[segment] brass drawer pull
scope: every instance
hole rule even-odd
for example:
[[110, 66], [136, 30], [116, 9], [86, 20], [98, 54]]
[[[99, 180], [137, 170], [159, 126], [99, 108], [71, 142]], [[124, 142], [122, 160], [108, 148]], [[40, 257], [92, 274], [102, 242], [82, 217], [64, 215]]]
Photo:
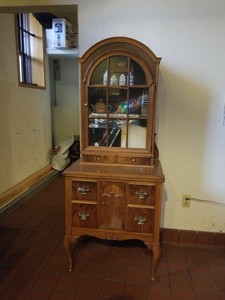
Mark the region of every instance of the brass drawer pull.
[[136, 191], [135, 193], [138, 197], [140, 199], [145, 199], [148, 194], [148, 192], [144, 191]]
[[90, 191], [90, 189], [86, 186], [82, 186], [83, 187], [79, 187], [77, 190], [79, 193], [83, 195], [87, 195]]
[[145, 218], [147, 217], [137, 216], [139, 217], [135, 217], [134, 220], [138, 225], [144, 225], [147, 219]]
[[77, 214], [80, 218], [83, 222], [84, 221], [88, 219], [89, 215], [89, 213], [83, 212], [78, 212], [78, 214]]

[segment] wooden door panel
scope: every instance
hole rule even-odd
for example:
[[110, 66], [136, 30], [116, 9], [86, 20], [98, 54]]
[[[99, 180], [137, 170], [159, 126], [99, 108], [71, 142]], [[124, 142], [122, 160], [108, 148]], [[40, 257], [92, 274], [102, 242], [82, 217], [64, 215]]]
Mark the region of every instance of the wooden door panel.
[[124, 211], [125, 188], [125, 186], [123, 183], [111, 182], [102, 182], [100, 186], [99, 207], [99, 227], [103, 229], [115, 229], [119, 230], [123, 229]]

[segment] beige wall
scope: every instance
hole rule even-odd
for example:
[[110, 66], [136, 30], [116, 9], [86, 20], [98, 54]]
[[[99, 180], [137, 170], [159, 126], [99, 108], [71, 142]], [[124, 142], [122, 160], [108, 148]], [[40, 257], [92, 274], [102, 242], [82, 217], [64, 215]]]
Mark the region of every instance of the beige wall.
[[1, 169], [0, 176], [0, 194], [6, 191], [15, 185], [41, 169], [48, 165], [50, 161], [51, 143], [51, 127], [50, 110], [49, 91], [45, 90], [22, 88], [18, 87], [17, 68], [14, 28], [14, 16], [11, 14], [0, 14], [0, 35], [2, 40], [0, 50], [0, 89], [1, 93], [0, 100], [0, 162]]
[[[225, 186], [224, 182], [225, 174], [225, 127], [223, 123], [223, 113], [225, 101], [224, 81], [225, 77], [225, 62], [224, 58], [225, 48], [225, 1], [202, 0], [198, 1], [173, 0], [168, 4], [168, 0], [147, 0], [137, 1], [131, 5], [129, 0], [120, 0], [108, 1], [102, 0], [46, 1], [20, 1], [11, 1], [9, 5], [50, 4], [78, 4], [79, 34], [79, 50], [81, 55], [94, 43], [107, 37], [118, 35], [135, 38], [144, 43], [154, 51], [156, 55], [161, 57], [157, 121], [157, 140], [166, 180], [164, 189], [162, 223], [163, 227], [209, 231], [225, 231], [225, 207], [208, 203], [192, 202], [190, 208], [182, 208], [181, 201], [183, 194], [189, 194], [195, 198], [221, 202], [225, 205]], [[13, 61], [11, 58], [9, 66], [3, 65], [7, 72], [5, 80], [6, 87], [3, 93], [7, 105], [15, 103], [16, 87], [9, 91], [14, 82]], [[11, 37], [5, 35], [6, 42], [10, 44]], [[1, 6], [8, 5], [8, 1], [0, 1]], [[8, 143], [7, 139], [13, 138], [11, 134], [4, 137]], [[13, 125], [5, 123], [5, 129]], [[8, 107], [11, 114], [14, 106]], [[4, 105], [4, 110], [9, 110]], [[8, 152], [4, 156], [10, 156]]]
[[[53, 145], [56, 146], [61, 142], [68, 139], [72, 135], [78, 136], [80, 132], [79, 119], [79, 97], [78, 74], [78, 65], [77, 56], [73, 57], [68, 57], [66, 56], [63, 58], [55, 56], [58, 61], [60, 68], [60, 80], [55, 80], [55, 87], [53, 86], [53, 79], [54, 75], [50, 76], [51, 80], [51, 91], [55, 90], [51, 94], [52, 116], [52, 127], [53, 135], [52, 133]], [[49, 57], [49, 61], [50, 71], [53, 72], [53, 58]]]

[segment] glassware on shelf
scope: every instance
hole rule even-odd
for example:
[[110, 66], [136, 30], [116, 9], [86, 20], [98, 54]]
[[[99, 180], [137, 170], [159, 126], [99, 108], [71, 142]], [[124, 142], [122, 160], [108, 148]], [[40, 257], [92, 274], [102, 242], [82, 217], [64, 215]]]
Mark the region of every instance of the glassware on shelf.
[[126, 85], [126, 76], [123, 74], [121, 74], [119, 78], [119, 85]]
[[113, 74], [110, 79], [110, 85], [118, 85], [118, 79], [116, 75], [114, 74]]
[[110, 112], [112, 107], [111, 105], [106, 105], [106, 103], [102, 98], [98, 100], [92, 107], [93, 112], [98, 114]]
[[107, 69], [103, 75], [103, 85], [107, 85], [108, 78]]
[[129, 113], [139, 113], [140, 111], [140, 105], [138, 101], [139, 100], [134, 99], [130, 99], [127, 103], [127, 101], [122, 101], [118, 107], [117, 111], [115, 112], [118, 113], [127, 114], [127, 113], [131, 114]]
[[132, 73], [133, 72], [130, 72], [129, 77], [129, 84], [132, 85], [134, 84], [134, 77]]

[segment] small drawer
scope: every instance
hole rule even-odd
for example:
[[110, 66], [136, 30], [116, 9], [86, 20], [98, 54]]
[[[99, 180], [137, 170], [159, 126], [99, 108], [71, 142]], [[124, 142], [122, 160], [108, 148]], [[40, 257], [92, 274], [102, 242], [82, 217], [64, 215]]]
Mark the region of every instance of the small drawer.
[[154, 209], [142, 208], [131, 207], [127, 207], [126, 219], [125, 224], [125, 230], [128, 231], [132, 232], [149, 233], [153, 233], [154, 229], [154, 214], [155, 210]]
[[128, 195], [127, 202], [133, 204], [134, 204], [155, 205], [156, 193], [156, 186], [154, 185], [138, 185], [130, 184], [128, 187]]
[[106, 163], [110, 164], [115, 163], [115, 155], [105, 155], [101, 154], [97, 155], [85, 154], [83, 154], [82, 159], [83, 162], [87, 162], [102, 163]]
[[97, 206], [93, 204], [72, 204], [72, 227], [89, 228], [97, 228]]
[[97, 197], [97, 184], [96, 182], [82, 181], [72, 181], [72, 195], [71, 200], [83, 200], [96, 201]]
[[118, 155], [118, 164], [136, 165], [145, 165], [149, 166], [153, 165], [153, 161], [152, 157], [133, 156], [128, 156]]

